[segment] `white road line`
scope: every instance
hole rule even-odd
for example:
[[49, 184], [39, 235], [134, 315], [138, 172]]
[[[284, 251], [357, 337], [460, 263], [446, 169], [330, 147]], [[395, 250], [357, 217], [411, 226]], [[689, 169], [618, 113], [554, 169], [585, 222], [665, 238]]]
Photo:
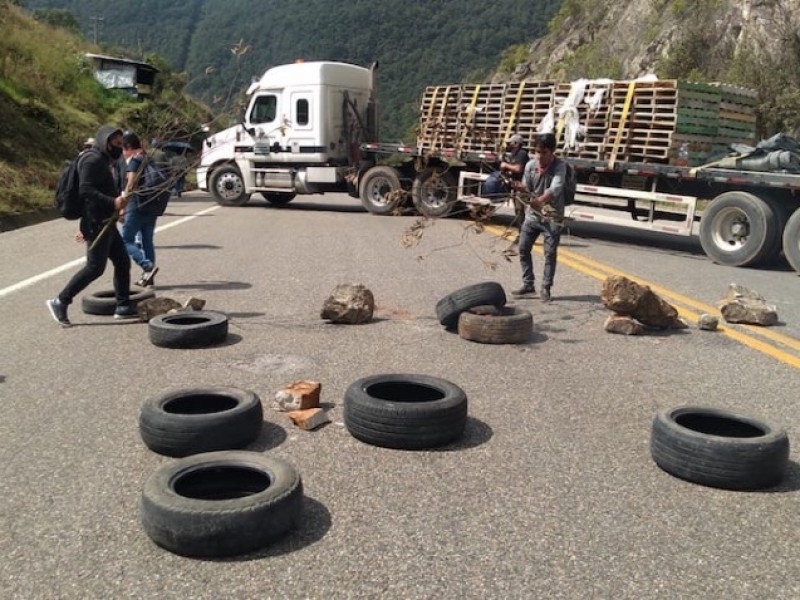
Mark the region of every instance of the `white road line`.
[[[29, 278], [0, 290], [0, 298], [4, 297], [33, 285], [39, 282], [80, 265], [85, 262], [85, 258], [80, 258]], [[215, 205], [190, 216], [185, 217], [158, 227], [154, 231], [159, 232], [176, 226], [181, 225], [198, 217], [218, 209], [220, 205]]]

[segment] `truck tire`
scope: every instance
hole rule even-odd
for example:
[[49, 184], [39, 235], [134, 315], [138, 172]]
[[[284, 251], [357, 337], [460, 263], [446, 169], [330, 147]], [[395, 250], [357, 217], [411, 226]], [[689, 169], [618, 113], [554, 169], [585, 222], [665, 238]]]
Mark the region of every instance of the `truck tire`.
[[490, 344], [521, 344], [529, 341], [533, 332], [533, 318], [531, 312], [512, 306], [477, 306], [461, 313], [458, 322], [458, 333], [461, 338], [471, 341]]
[[414, 450], [437, 447], [448, 443], [462, 435], [466, 425], [468, 406], [466, 393], [453, 383], [440, 378], [425, 375], [383, 374], [362, 378], [350, 385], [345, 394], [343, 419], [346, 427], [353, 437], [365, 443], [388, 448]]
[[280, 207], [285, 206], [291, 202], [296, 196], [296, 194], [292, 192], [262, 192], [261, 194], [266, 201], [273, 206]]
[[417, 174], [412, 186], [412, 199], [416, 208], [421, 215], [428, 218], [443, 218], [452, 212], [456, 205], [457, 191], [457, 185], [453, 174], [448, 171], [429, 167]]
[[783, 249], [786, 259], [790, 265], [795, 271], [800, 272], [800, 207], [798, 207], [789, 218], [783, 232]]
[[258, 453], [242, 451], [222, 451], [195, 455], [167, 463], [154, 472], [147, 480], [142, 491], [140, 512], [144, 530], [155, 543], [169, 551], [183, 556], [212, 558], [242, 555], [262, 548], [299, 524], [303, 502], [303, 489], [301, 477], [294, 466], [279, 458]]
[[[108, 316], [113, 315], [116, 309], [116, 292], [113, 289], [109, 290], [100, 290], [81, 297], [81, 306], [84, 314]], [[152, 289], [130, 288], [130, 302], [135, 307], [138, 302], [156, 296]]]
[[405, 193], [402, 188], [399, 175], [396, 169], [386, 166], [376, 166], [367, 171], [360, 183], [360, 196], [362, 204], [370, 213], [378, 215], [392, 215], [404, 199]]
[[223, 313], [212, 311], [192, 311], [158, 315], [148, 322], [150, 342], [155, 346], [169, 348], [197, 348], [211, 346], [226, 340], [228, 332], [228, 317]]
[[496, 282], [481, 282], [457, 290], [440, 299], [436, 305], [436, 314], [440, 323], [448, 329], [456, 328], [461, 313], [471, 308], [482, 305], [503, 306], [506, 302], [506, 295], [501, 285]]
[[259, 397], [252, 391], [232, 387], [185, 388], [167, 392], [146, 401], [140, 410], [139, 429], [142, 440], [149, 449], [165, 456], [182, 457], [200, 453], [241, 448], [254, 441], [260, 434], [263, 422], [263, 408]]
[[773, 486], [781, 481], [788, 463], [789, 441], [786, 433], [754, 418], [723, 410], [701, 407], [685, 406], [660, 411], [654, 419], [651, 434], [651, 456], [658, 466], [672, 475], [698, 484], [726, 489], [749, 490]]
[[768, 258], [775, 248], [774, 241], [780, 235], [778, 218], [769, 203], [750, 193], [739, 191], [730, 191], [719, 195], [710, 202], [701, 219], [699, 235], [702, 248], [707, 255], [719, 264], [731, 266], [750, 266]]
[[211, 177], [210, 186], [212, 192], [218, 204], [225, 206], [241, 206], [247, 203], [250, 199], [250, 195], [245, 193], [244, 179], [236, 166], [230, 165], [225, 165], [214, 170]]

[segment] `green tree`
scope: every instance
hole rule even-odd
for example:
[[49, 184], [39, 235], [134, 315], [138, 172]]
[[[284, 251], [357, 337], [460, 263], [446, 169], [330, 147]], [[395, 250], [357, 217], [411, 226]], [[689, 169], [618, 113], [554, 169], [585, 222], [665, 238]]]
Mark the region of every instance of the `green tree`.
[[33, 18], [38, 21], [47, 24], [51, 26], [61, 28], [76, 33], [80, 33], [80, 27], [74, 15], [69, 10], [52, 8], [53, 9], [39, 9], [33, 12]]

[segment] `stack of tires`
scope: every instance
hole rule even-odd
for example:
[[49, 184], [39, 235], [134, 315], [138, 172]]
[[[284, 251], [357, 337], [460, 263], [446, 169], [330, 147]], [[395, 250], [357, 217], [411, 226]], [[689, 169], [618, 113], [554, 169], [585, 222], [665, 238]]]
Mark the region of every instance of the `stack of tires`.
[[300, 475], [291, 464], [281, 459], [254, 452], [239, 450], [259, 437], [263, 422], [263, 410], [260, 399], [251, 391], [230, 387], [212, 387], [172, 391], [148, 400], [142, 407], [139, 420], [140, 434], [147, 447], [160, 454], [180, 458], [157, 470], [145, 483], [141, 503], [141, 518], [146, 533], [158, 545], [177, 554], [196, 557], [221, 557], [245, 554], [261, 548], [296, 526], [302, 509], [303, 489]]
[[494, 282], [483, 282], [459, 289], [442, 298], [436, 305], [436, 312], [439, 322], [448, 330], [456, 329], [462, 339], [489, 344], [519, 344], [529, 341], [533, 332], [533, 318], [530, 312], [514, 306], [506, 306], [506, 296], [501, 284]]

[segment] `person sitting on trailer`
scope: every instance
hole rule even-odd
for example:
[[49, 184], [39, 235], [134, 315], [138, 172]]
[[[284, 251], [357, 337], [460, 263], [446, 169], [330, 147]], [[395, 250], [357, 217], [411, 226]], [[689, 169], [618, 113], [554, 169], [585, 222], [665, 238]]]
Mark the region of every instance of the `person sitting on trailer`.
[[500, 164], [499, 170], [492, 173], [482, 185], [482, 196], [493, 201], [501, 202], [505, 200], [514, 187], [514, 182], [522, 181], [525, 166], [529, 161], [528, 152], [523, 148], [524, 138], [518, 134], [514, 134], [507, 140], [506, 151]]

